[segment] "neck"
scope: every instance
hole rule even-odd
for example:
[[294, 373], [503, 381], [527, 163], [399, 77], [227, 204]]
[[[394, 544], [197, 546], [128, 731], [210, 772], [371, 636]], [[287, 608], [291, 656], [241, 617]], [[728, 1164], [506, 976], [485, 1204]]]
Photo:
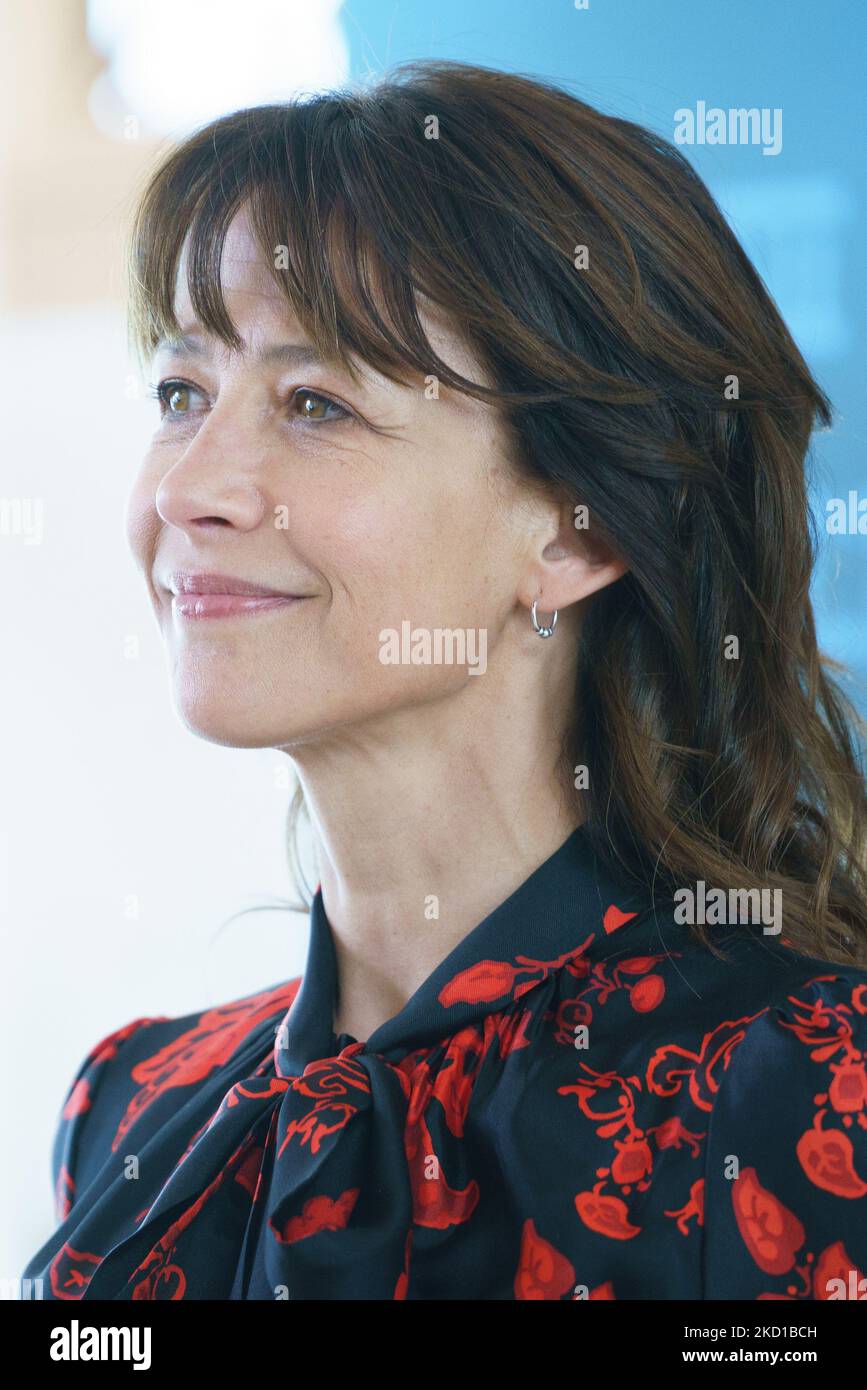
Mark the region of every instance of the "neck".
[[556, 671], [537, 661], [532, 668], [535, 690], [507, 688], [489, 672], [446, 697], [357, 725], [292, 752], [311, 818], [323, 904], [334, 938], [339, 986], [333, 1029], [365, 1040], [377, 1026], [394, 1016], [446, 955], [566, 840], [582, 819], [570, 772], [562, 763], [562, 737], [574, 707], [572, 670]]

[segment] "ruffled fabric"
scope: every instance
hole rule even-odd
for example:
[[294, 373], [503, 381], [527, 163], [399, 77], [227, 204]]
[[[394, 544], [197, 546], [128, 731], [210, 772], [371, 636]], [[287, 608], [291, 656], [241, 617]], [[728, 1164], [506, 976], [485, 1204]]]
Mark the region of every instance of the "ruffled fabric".
[[362, 1042], [332, 1032], [337, 980], [333, 939], [319, 890], [313, 902], [308, 957], [303, 977], [196, 1015], [135, 1020], [96, 1045], [71, 1084], [57, 1130], [53, 1159], [59, 1226], [23, 1272], [53, 1299], [343, 1299], [852, 1298], [867, 1265], [867, 973], [805, 958], [752, 926], [716, 929], [721, 962], [674, 919], [673, 907], [626, 888], [602, 869], [581, 829], [452, 951], [401, 1011]]

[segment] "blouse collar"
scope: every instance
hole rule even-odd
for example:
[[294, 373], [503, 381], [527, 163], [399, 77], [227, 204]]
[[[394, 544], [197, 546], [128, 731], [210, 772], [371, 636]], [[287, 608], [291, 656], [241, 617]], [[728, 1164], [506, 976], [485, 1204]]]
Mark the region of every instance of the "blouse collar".
[[[363, 1044], [353, 1044], [364, 1053], [401, 1053], [436, 1043], [485, 1015], [504, 1008], [574, 958], [596, 961], [618, 947], [623, 938], [613, 938], [635, 915], [653, 905], [649, 891], [619, 883], [601, 863], [583, 824], [514, 891], [447, 954], [396, 1015], [379, 1026]], [[273, 1054], [278, 1076], [299, 1076], [310, 1062], [334, 1055], [341, 1049], [332, 1027], [337, 990], [337, 965], [332, 931], [325, 912], [320, 884], [311, 905], [308, 954], [299, 992], [278, 1031]]]

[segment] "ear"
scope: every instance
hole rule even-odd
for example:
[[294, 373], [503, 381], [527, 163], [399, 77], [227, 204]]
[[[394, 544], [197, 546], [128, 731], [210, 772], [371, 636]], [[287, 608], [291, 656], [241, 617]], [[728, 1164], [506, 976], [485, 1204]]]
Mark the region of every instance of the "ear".
[[539, 599], [539, 611], [546, 614], [554, 610], [563, 610], [616, 581], [628, 570], [628, 565], [594, 523], [588, 507], [568, 501], [562, 503], [552, 520], [552, 527], [546, 532], [540, 532], [535, 554], [517, 596], [529, 609], [535, 599]]

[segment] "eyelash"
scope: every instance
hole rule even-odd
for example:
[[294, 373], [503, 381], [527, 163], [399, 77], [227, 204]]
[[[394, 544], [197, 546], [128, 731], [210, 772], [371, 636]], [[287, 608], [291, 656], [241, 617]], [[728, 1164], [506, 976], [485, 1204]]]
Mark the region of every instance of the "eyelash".
[[[161, 419], [174, 417], [169, 405], [169, 398], [173, 390], [180, 387], [199, 394], [205, 394], [191, 383], [178, 378], [167, 378], [149, 386], [148, 395], [159, 402]], [[340, 412], [339, 418], [327, 420], [309, 420], [313, 425], [338, 424], [355, 418], [351, 411], [324, 393], [315, 391], [311, 388], [297, 387], [292, 392], [287, 403], [288, 408], [301, 395], [323, 402]], [[181, 413], [177, 418], [183, 418]]]

